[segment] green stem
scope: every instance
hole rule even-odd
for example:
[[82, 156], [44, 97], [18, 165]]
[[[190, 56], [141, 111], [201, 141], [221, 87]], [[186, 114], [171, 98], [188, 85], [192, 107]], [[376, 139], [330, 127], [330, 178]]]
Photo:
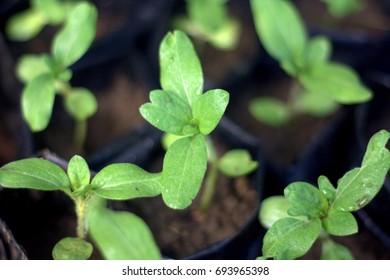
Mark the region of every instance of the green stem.
[[199, 209], [201, 212], [206, 213], [208, 210], [215, 192], [216, 184], [218, 176], [218, 160], [216, 151], [215, 146], [210, 137], [206, 137], [208, 154], [209, 159], [210, 167], [208, 174], [206, 175], [206, 179], [204, 189], [201, 198]]
[[87, 230], [86, 225], [86, 213], [87, 207], [86, 199], [80, 199], [76, 200], [76, 204], [77, 224], [77, 236], [82, 239], [85, 239]]
[[74, 139], [74, 144], [75, 150], [79, 153], [83, 153], [84, 149], [84, 145], [86, 140], [87, 132], [87, 120], [75, 120]]

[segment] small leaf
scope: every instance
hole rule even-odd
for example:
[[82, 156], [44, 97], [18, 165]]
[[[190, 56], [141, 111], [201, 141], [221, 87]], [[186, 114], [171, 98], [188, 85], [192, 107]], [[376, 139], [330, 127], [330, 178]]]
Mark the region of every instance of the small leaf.
[[45, 64], [44, 56], [42, 55], [34, 55], [26, 54], [28, 55], [24, 55], [18, 60], [17, 71], [17, 75], [20, 80], [25, 83], [26, 83], [41, 75], [46, 73], [50, 73], [50, 69], [46, 63]]
[[6, 28], [7, 37], [15, 41], [26, 41], [36, 36], [43, 28], [46, 23], [46, 19], [44, 15], [39, 11], [32, 9], [28, 9], [24, 11], [16, 14], [9, 19], [7, 23]]
[[196, 96], [202, 94], [203, 88], [203, 75], [200, 63], [193, 46], [186, 34], [180, 31], [175, 31], [175, 32], [167, 34], [162, 41], [159, 52], [160, 58], [160, 68], [161, 73], [160, 80], [163, 90], [169, 92], [177, 94], [184, 101], [191, 106], [193, 103]]
[[90, 171], [88, 165], [85, 160], [81, 157], [77, 155], [74, 155], [69, 162], [67, 171], [68, 175], [72, 188], [72, 190], [76, 190], [89, 184], [90, 182]]
[[207, 167], [207, 160], [208, 158], [205, 140], [203, 135], [195, 135], [197, 136], [183, 138], [176, 141], [170, 146], [164, 158], [162, 177], [162, 195], [165, 203], [170, 207], [176, 209], [183, 209], [189, 206], [199, 190]]
[[182, 138], [187, 136], [180, 136], [168, 133], [164, 133], [164, 134], [161, 139], [161, 144], [165, 151], [167, 151], [170, 146], [176, 141]]
[[319, 219], [315, 219], [310, 221], [305, 221], [295, 218], [282, 218], [274, 223], [270, 229], [267, 232], [264, 238], [262, 251], [264, 257], [278, 259], [276, 260], [284, 259], [288, 260], [297, 258], [305, 254], [311, 247], [320, 234], [321, 227], [321, 223]]
[[329, 201], [333, 201], [335, 197], [336, 193], [336, 190], [332, 184], [327, 177], [322, 175], [318, 179], [318, 184], [319, 188], [322, 193]]
[[249, 110], [252, 115], [258, 120], [272, 126], [277, 127], [281, 126], [285, 124], [290, 120], [291, 116], [289, 109], [285, 104], [278, 100], [274, 98], [268, 97], [258, 97], [249, 102]]
[[95, 97], [88, 89], [82, 88], [77, 88], [72, 90], [70, 94], [65, 96], [65, 102], [64, 104], [67, 111], [73, 118], [79, 121], [83, 121], [91, 117], [96, 113], [98, 105]]
[[70, 183], [65, 171], [55, 164], [47, 160], [35, 158], [30, 158], [12, 162], [5, 165], [0, 169], [0, 185], [10, 188], [27, 188], [50, 191], [51, 190], [61, 190], [68, 191], [70, 188]]
[[110, 199], [129, 199], [141, 197], [151, 197], [159, 195], [161, 193], [160, 178], [160, 174], [152, 174], [133, 164], [125, 163], [121, 164], [113, 164], [106, 167], [96, 174], [92, 181], [93, 189], [96, 194], [102, 197]]
[[199, 122], [199, 129], [202, 134], [206, 135], [212, 132], [218, 124], [222, 117], [225, 111], [229, 101], [229, 93], [223, 90], [218, 89], [208, 91], [197, 98], [193, 105], [193, 114], [194, 118]]
[[319, 218], [324, 216], [328, 208], [328, 204], [326, 199], [324, 195], [315, 187], [307, 183], [303, 182], [295, 182], [290, 184], [285, 188], [284, 193], [285, 197], [289, 200], [292, 206], [287, 212], [292, 216], [305, 216], [309, 218]]
[[289, 74], [296, 75], [301, 67], [303, 66], [303, 56], [307, 42], [307, 32], [298, 12], [291, 2], [283, 0], [251, 0], [251, 8], [255, 23], [257, 33], [264, 47], [268, 53], [282, 64], [282, 66]]
[[101, 207], [97, 208], [91, 208], [88, 214], [88, 218], [90, 233], [91, 237], [99, 249], [104, 258], [110, 260], [157, 260], [161, 259], [161, 255], [150, 230], [143, 220], [135, 215], [128, 212], [122, 212], [112, 211]]
[[386, 130], [382, 130], [371, 137], [367, 147], [362, 164], [361, 168], [355, 168], [347, 173], [339, 180], [335, 199], [333, 205], [337, 209], [347, 211], [355, 211], [362, 208], [370, 202], [380, 190], [383, 184], [390, 167], [390, 151], [385, 147], [390, 137], [390, 133]]
[[[226, 6], [226, 1], [214, 0], [187, 0], [187, 12], [193, 24], [197, 25], [204, 33], [208, 33], [212, 34], [217, 31], [221, 29], [228, 18], [228, 15]], [[207, 7], [207, 9], [204, 8]]]
[[318, 93], [307, 92], [303, 92], [295, 96], [294, 99], [295, 107], [297, 111], [307, 113], [319, 117], [325, 117], [335, 112], [339, 108], [339, 104], [327, 95], [323, 95]]
[[317, 36], [309, 40], [306, 49], [306, 64], [309, 68], [311, 64], [312, 65], [320, 63], [324, 63], [328, 61], [331, 55], [332, 48], [331, 43], [327, 37], [323, 36]]
[[68, 15], [65, 25], [62, 30], [58, 33], [54, 39], [54, 42], [52, 46], [52, 53], [57, 62], [64, 68], [65, 68], [71, 65], [84, 55], [90, 46], [95, 36], [96, 29], [97, 11], [95, 7], [91, 4], [86, 2], [82, 2], [75, 7]]
[[222, 50], [233, 50], [237, 45], [239, 41], [240, 31], [240, 24], [237, 20], [233, 19], [229, 19], [217, 32], [208, 36], [208, 39], [210, 43], [211, 44], [215, 47]]
[[179, 95], [173, 93], [160, 90], [155, 90], [150, 93], [151, 103], [147, 103], [141, 106], [140, 111], [141, 115], [150, 123], [154, 126], [165, 132], [171, 133], [177, 135], [191, 135], [199, 132], [197, 127], [192, 124], [192, 113], [191, 109], [187, 103], [181, 99]]
[[351, 104], [365, 102], [372, 98], [372, 92], [362, 84], [358, 76], [353, 69], [345, 65], [334, 63], [322, 63], [313, 65], [300, 73], [299, 80], [308, 91], [317, 94], [327, 96], [342, 104]]
[[223, 173], [227, 176], [236, 177], [244, 176], [254, 171], [258, 166], [258, 162], [252, 160], [250, 153], [246, 150], [242, 149], [234, 149], [236, 150], [231, 150], [227, 152], [220, 158], [218, 168]]
[[353, 215], [350, 212], [342, 211], [332, 208], [331, 208], [327, 215], [322, 221], [322, 224], [325, 230], [330, 234], [337, 236], [344, 236], [353, 234], [358, 232], [358, 227], [357, 222]]
[[262, 225], [266, 228], [270, 228], [275, 222], [282, 218], [289, 217], [287, 210], [292, 206], [290, 202], [283, 196], [273, 196], [265, 199], [261, 202], [261, 207], [259, 213], [259, 220]]
[[34, 132], [38, 132], [44, 130], [47, 126], [51, 118], [55, 97], [55, 81], [53, 77], [49, 74], [43, 74], [30, 81], [24, 89], [22, 95], [22, 105], [23, 115], [30, 128]]
[[67, 237], [60, 240], [54, 247], [52, 253], [54, 260], [85, 260], [89, 259], [92, 254], [93, 250], [93, 245], [88, 242], [82, 239], [78, 238]]
[[349, 249], [343, 245], [337, 243], [331, 239], [330, 238], [326, 238], [322, 243], [321, 257], [319, 258], [322, 260], [352, 260], [354, 259]]
[[43, 14], [49, 23], [54, 24], [58, 24], [64, 21], [68, 11], [64, 8], [66, 7], [59, 2], [61, 1], [55, 0], [33, 0], [32, 2], [32, 6], [37, 10]]

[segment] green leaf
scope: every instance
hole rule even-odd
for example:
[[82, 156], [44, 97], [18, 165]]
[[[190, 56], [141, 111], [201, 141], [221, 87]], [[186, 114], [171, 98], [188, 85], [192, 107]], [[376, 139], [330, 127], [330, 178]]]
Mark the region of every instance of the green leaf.
[[202, 94], [203, 88], [203, 75], [200, 63], [193, 46], [187, 35], [180, 31], [175, 31], [175, 32], [167, 34], [162, 41], [159, 52], [161, 73], [160, 80], [163, 90], [169, 92], [174, 93], [181, 97], [181, 99], [191, 106], [198, 95]]
[[44, 55], [34, 55], [26, 54], [28, 55], [23, 55], [18, 61], [16, 72], [18, 77], [22, 82], [26, 83], [43, 74], [47, 74], [50, 73], [50, 69], [47, 64], [46, 64], [44, 59]]
[[164, 134], [161, 139], [161, 143], [165, 151], [167, 151], [170, 146], [176, 141], [182, 138], [187, 136], [183, 136], [173, 135], [175, 134], [164, 133]]
[[386, 147], [390, 134], [387, 130], [382, 130], [371, 137], [367, 147], [362, 164], [360, 168], [355, 168], [347, 173], [339, 180], [335, 199], [333, 205], [334, 208], [346, 211], [355, 211], [367, 205], [375, 196], [380, 191], [390, 167], [390, 152]]
[[341, 18], [349, 14], [357, 11], [362, 9], [364, 5], [362, 0], [321, 0], [324, 2], [328, 5], [328, 8], [330, 12], [333, 16]]
[[0, 185], [9, 188], [28, 188], [40, 190], [45, 190], [49, 191], [54, 190], [63, 190], [67, 192], [70, 188], [70, 183], [65, 171], [55, 164], [47, 160], [35, 158], [30, 158], [12, 162], [5, 165], [0, 169]]
[[46, 19], [43, 14], [39, 11], [32, 9], [28, 9], [24, 11], [16, 14], [9, 19], [7, 23], [6, 28], [7, 37], [15, 41], [26, 41], [36, 36], [43, 28], [46, 23]]
[[75, 119], [79, 121], [83, 121], [89, 118], [95, 114], [98, 106], [97, 101], [95, 97], [88, 89], [82, 88], [76, 88], [72, 90], [70, 94], [65, 96], [65, 108], [70, 115]]
[[320, 234], [321, 227], [321, 223], [319, 219], [315, 219], [310, 221], [305, 221], [295, 218], [282, 218], [274, 223], [270, 229], [267, 232], [264, 238], [262, 251], [264, 257], [279, 259], [295, 259], [305, 254], [311, 247]]
[[69, 162], [67, 171], [68, 175], [72, 188], [72, 190], [76, 190], [89, 184], [90, 182], [90, 171], [88, 165], [85, 160], [81, 157], [77, 155], [74, 155]]
[[331, 43], [327, 37], [323, 36], [317, 36], [311, 39], [310, 39], [306, 47], [306, 64], [309, 68], [312, 65], [320, 63], [324, 63], [328, 61], [331, 55], [332, 50], [332, 46]]
[[307, 113], [319, 117], [325, 117], [335, 112], [339, 108], [339, 104], [327, 95], [309, 92], [303, 92], [295, 96], [294, 97], [294, 105], [297, 111]]
[[159, 195], [161, 193], [160, 178], [160, 174], [152, 174], [133, 164], [125, 163], [121, 164], [113, 164], [106, 167], [96, 174], [92, 181], [93, 189], [96, 194], [102, 197], [110, 199], [128, 199], [142, 197], [151, 197]]
[[65, 9], [64, 5], [61, 5], [60, 1], [56, 0], [32, 0], [32, 6], [37, 10], [43, 14], [49, 23], [54, 24], [58, 24], [64, 21], [67, 14], [67, 10]]
[[233, 50], [237, 45], [239, 41], [240, 31], [240, 24], [237, 20], [233, 19], [229, 19], [218, 31], [214, 33], [209, 35], [208, 38], [209, 42], [215, 47], [222, 50]]
[[47, 126], [50, 120], [54, 103], [55, 95], [55, 81], [53, 77], [49, 74], [43, 74], [30, 81], [24, 89], [22, 95], [22, 105], [23, 115], [28, 124], [30, 128], [33, 132], [38, 132], [44, 130]]
[[97, 16], [97, 9], [91, 4], [86, 2], [82, 2], [75, 7], [68, 15], [65, 25], [54, 39], [54, 42], [52, 46], [52, 53], [57, 62], [65, 68], [71, 65], [84, 55], [90, 46], [95, 36]]
[[321, 257], [319, 258], [322, 260], [352, 260], [354, 259], [349, 249], [343, 245], [340, 244], [335, 242], [329, 238], [326, 238], [322, 243]]
[[249, 106], [249, 110], [253, 117], [260, 121], [272, 126], [277, 127], [284, 125], [290, 120], [291, 114], [288, 107], [282, 102], [274, 98], [270, 97], [259, 97], [250, 101]]
[[262, 225], [266, 228], [270, 228], [275, 222], [282, 218], [289, 217], [288, 210], [292, 206], [290, 202], [283, 196], [273, 196], [265, 199], [261, 202], [261, 206], [259, 212], [259, 220]]
[[82, 239], [78, 238], [67, 237], [60, 240], [54, 247], [52, 253], [54, 260], [85, 260], [89, 259], [92, 254], [93, 250], [93, 245], [88, 242]]
[[353, 234], [358, 232], [358, 227], [357, 222], [354, 216], [349, 212], [339, 210], [331, 208], [327, 215], [322, 221], [322, 224], [325, 230], [330, 234], [337, 236], [344, 236]]
[[215, 89], [206, 92], [197, 98], [193, 105], [193, 114], [194, 118], [199, 122], [199, 129], [202, 134], [206, 135], [212, 132], [218, 124], [222, 117], [225, 111], [229, 101], [229, 93], [223, 90], [219, 89]]
[[326, 199], [324, 195], [315, 187], [307, 183], [303, 182], [295, 182], [290, 184], [285, 188], [284, 193], [285, 197], [289, 200], [292, 206], [287, 212], [292, 216], [305, 216], [309, 218], [318, 218], [323, 217], [328, 209], [328, 204]]
[[188, 104], [180, 98], [177, 94], [161, 90], [155, 90], [150, 93], [151, 103], [147, 103], [141, 106], [140, 111], [141, 115], [151, 124], [163, 131], [177, 135], [192, 135], [199, 132], [197, 127], [192, 124], [192, 111]]
[[308, 91], [317, 94], [328, 96], [339, 103], [346, 104], [351, 104], [365, 102], [372, 98], [372, 92], [362, 84], [358, 76], [353, 69], [348, 67], [348, 66], [336, 63], [319, 63], [321, 64], [316, 64], [300, 73], [299, 80]]
[[90, 208], [88, 215], [89, 228], [91, 237], [99, 249], [104, 258], [110, 260], [157, 260], [161, 259], [161, 255], [150, 230], [143, 220], [135, 215], [128, 212], [118, 212], [99, 207], [99, 208]]
[[195, 136], [182, 138], [174, 142], [169, 148], [164, 158], [162, 177], [162, 195], [165, 203], [170, 207], [176, 209], [183, 209], [189, 206], [199, 190], [207, 167], [207, 151], [204, 136], [199, 134]]
[[319, 188], [322, 193], [329, 201], [333, 201], [336, 195], [336, 190], [332, 184], [326, 176], [321, 175], [318, 179], [318, 184]]
[[258, 161], [253, 161], [250, 154], [247, 150], [241, 149], [235, 149], [227, 152], [220, 158], [218, 166], [219, 170], [227, 176], [236, 177], [244, 176], [254, 171], [258, 166]]
[[256, 30], [261, 42], [266, 50], [270, 55], [281, 63], [283, 68], [290, 74], [295, 75], [304, 64], [303, 57], [307, 40], [307, 33], [303, 22], [297, 10], [289, 1], [281, 0], [251, 0], [251, 8], [254, 19]]

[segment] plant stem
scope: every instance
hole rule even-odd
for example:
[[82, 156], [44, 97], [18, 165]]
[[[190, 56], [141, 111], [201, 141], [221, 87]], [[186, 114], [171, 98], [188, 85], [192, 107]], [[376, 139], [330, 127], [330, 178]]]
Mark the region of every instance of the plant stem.
[[206, 137], [208, 154], [209, 159], [210, 167], [208, 174], [206, 176], [206, 180], [199, 207], [199, 209], [202, 213], [206, 213], [208, 210], [215, 192], [216, 184], [218, 176], [218, 160], [216, 151], [215, 146], [210, 137]]
[[82, 239], [85, 239], [87, 230], [86, 227], [86, 217], [87, 203], [86, 199], [83, 198], [81, 199], [76, 200], [76, 204], [77, 224], [77, 236]]
[[77, 152], [82, 154], [84, 150], [84, 145], [86, 140], [87, 130], [87, 121], [85, 120], [75, 120], [74, 139], [74, 145], [75, 149]]

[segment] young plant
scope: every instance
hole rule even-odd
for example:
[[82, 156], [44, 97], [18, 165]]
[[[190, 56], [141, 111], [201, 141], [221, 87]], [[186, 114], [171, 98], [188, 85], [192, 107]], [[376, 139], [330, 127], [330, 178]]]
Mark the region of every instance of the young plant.
[[174, 23], [177, 28], [182, 29], [195, 38], [205, 42], [208, 42], [216, 48], [224, 50], [230, 50], [235, 48], [238, 42], [239, 36], [240, 26], [237, 20], [229, 16], [227, 5], [228, 0], [186, 0], [187, 17], [181, 17], [176, 19]]
[[[189, 206], [200, 189], [206, 171], [208, 158], [216, 163], [216, 154], [209, 135], [216, 127], [224, 113], [229, 101], [229, 93], [220, 89], [209, 90], [203, 94], [203, 75], [200, 63], [190, 39], [182, 31], [175, 31], [166, 35], [161, 44], [159, 52], [161, 74], [160, 79], [162, 90], [155, 90], [150, 93], [150, 102], [141, 106], [140, 111], [142, 116], [154, 126], [166, 133], [180, 137], [170, 145], [164, 158], [163, 165], [161, 185], [162, 196], [166, 204], [172, 208], [183, 209]], [[215, 166], [209, 176], [216, 177]]]
[[15, 161], [7, 164], [0, 168], [0, 185], [7, 188], [25, 188], [46, 191], [62, 191], [74, 201], [77, 218], [77, 237], [65, 237], [56, 244], [53, 250], [53, 259], [88, 259], [92, 253], [92, 246], [86, 239], [88, 233], [106, 259], [160, 259], [161, 255], [148, 227], [140, 218], [131, 213], [114, 211], [107, 209], [104, 199], [129, 199], [156, 196], [160, 194], [159, 174], [150, 174], [134, 164], [113, 164], [106, 167], [96, 174], [92, 180], [89, 168], [85, 160], [81, 157], [76, 155], [69, 162], [66, 172], [59, 166], [47, 160], [38, 158], [31, 158]]
[[86, 137], [87, 125], [87, 119], [93, 115], [97, 109], [97, 102], [93, 94], [88, 90], [84, 88], [73, 88], [70, 84], [72, 73], [69, 67], [82, 57], [90, 46], [94, 38], [96, 30], [97, 10], [91, 3], [83, 2], [76, 5], [67, 16], [64, 26], [55, 37], [51, 49], [51, 54], [29, 55], [25, 55], [21, 57], [18, 65], [17, 72], [19, 78], [25, 85], [22, 95], [22, 109], [24, 118], [33, 132], [39, 132], [43, 130], [48, 126], [52, 113], [56, 93], [63, 97], [66, 111], [75, 119], [75, 145], [77, 150], [81, 150]]
[[[200, 200], [199, 209], [201, 212], [206, 213], [211, 205], [215, 191], [218, 177], [218, 171], [228, 177], [237, 178], [248, 175], [258, 168], [258, 162], [253, 160], [252, 159], [250, 153], [244, 149], [236, 149], [230, 150], [220, 157], [218, 155], [213, 143], [209, 137], [206, 142], [209, 168], [205, 180], [203, 193]], [[182, 137], [170, 134], [164, 134], [162, 141], [163, 147], [167, 150], [171, 144]]]
[[355, 71], [346, 65], [330, 61], [331, 51], [331, 43], [325, 36], [308, 37], [308, 33], [297, 10], [288, 0], [251, 0], [251, 7], [258, 35], [267, 53], [277, 60], [284, 71], [295, 79], [290, 96], [291, 100], [286, 104], [272, 97], [260, 97], [250, 102], [249, 109], [253, 116], [259, 120], [274, 126], [279, 126], [287, 123], [293, 115], [301, 112], [319, 116], [325, 116], [335, 111], [340, 104], [352, 104], [369, 101], [372, 97], [371, 91], [363, 85]]
[[351, 259], [352, 255], [346, 247], [333, 241], [329, 236], [347, 236], [358, 232], [357, 222], [352, 213], [366, 206], [380, 190], [390, 168], [390, 152], [386, 147], [390, 135], [388, 131], [382, 130], [370, 138], [361, 166], [353, 169], [346, 173], [337, 183], [336, 189], [326, 176], [319, 176], [318, 181], [318, 188], [308, 183], [302, 182], [295, 182], [287, 186], [284, 191], [284, 196], [271, 197], [263, 201], [259, 214], [260, 222], [269, 229], [263, 239], [262, 258], [283, 259], [294, 259], [304, 255], [318, 238], [322, 241], [321, 259]]
[[74, 7], [74, 3], [69, 1], [51, 0], [30, 0], [30, 8], [27, 9], [11, 17], [7, 23], [6, 30], [7, 37], [15, 41], [25, 41], [33, 38], [47, 25], [58, 25], [64, 22], [70, 10]]

